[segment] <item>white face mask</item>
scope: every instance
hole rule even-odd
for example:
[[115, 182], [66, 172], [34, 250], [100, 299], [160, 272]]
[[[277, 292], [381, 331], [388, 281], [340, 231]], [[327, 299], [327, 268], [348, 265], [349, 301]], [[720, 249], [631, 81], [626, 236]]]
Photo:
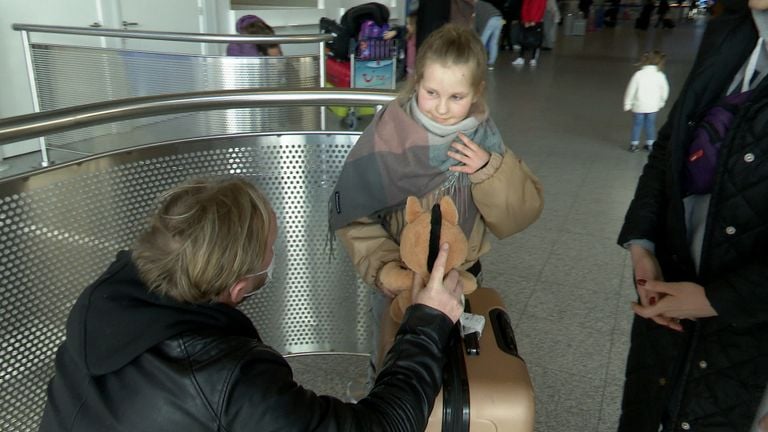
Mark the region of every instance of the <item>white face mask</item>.
[[244, 297], [249, 297], [253, 295], [264, 287], [268, 286], [272, 279], [273, 269], [274, 271], [274, 265], [275, 261], [273, 256], [273, 258], [269, 265], [267, 269], [259, 272], [247, 275], [244, 278], [256, 277], [261, 275], [266, 274], [265, 282], [259, 287], [245, 294]]
[[768, 40], [768, 10], [751, 9], [753, 19], [758, 30], [759, 36], [764, 39]]

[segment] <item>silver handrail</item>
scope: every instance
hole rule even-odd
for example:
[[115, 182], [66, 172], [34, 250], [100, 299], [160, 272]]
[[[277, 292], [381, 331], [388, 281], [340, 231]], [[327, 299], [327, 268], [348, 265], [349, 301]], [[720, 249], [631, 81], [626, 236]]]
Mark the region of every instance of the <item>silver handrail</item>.
[[0, 119], [0, 145], [84, 127], [124, 120], [170, 114], [223, 109], [284, 106], [327, 106], [331, 105], [354, 106], [382, 106], [396, 98], [396, 93], [384, 90], [348, 90], [340, 89], [290, 90], [249, 90], [220, 90], [148, 96], [101, 102]]
[[[333, 36], [329, 34], [296, 34], [276, 36], [235, 35], [203, 33], [192, 33], [126, 30], [85, 27], [61, 26], [14, 23], [12, 29], [20, 32], [23, 46], [34, 111], [39, 112], [39, 97], [31, 55], [29, 33], [48, 33], [120, 38], [135, 39], [144, 39], [187, 42], [239, 43], [288, 44], [317, 43], [319, 47], [319, 78], [318, 87], [325, 87], [326, 77], [325, 63], [326, 59], [325, 48], [325, 43], [333, 40]], [[41, 166], [45, 167], [51, 163], [48, 157], [46, 139], [40, 134], [38, 139], [41, 157]], [[321, 124], [325, 123], [325, 110], [321, 109]]]
[[40, 33], [49, 33], [106, 37], [176, 41], [186, 42], [239, 43], [289, 44], [329, 42], [333, 40], [333, 36], [329, 34], [295, 34], [275, 36], [236, 35], [203, 33], [191, 33], [110, 29], [83, 27], [42, 25], [15, 23], [11, 26], [13, 30]]

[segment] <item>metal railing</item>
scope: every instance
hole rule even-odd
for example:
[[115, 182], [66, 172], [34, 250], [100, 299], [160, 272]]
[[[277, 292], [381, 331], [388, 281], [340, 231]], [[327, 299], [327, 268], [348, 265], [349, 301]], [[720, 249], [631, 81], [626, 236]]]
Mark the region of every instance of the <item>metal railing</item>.
[[[223, 134], [142, 144], [127, 142], [124, 148], [0, 179], [0, 310], [4, 311], [0, 323], [0, 413], [0, 431], [37, 431], [53, 369], [55, 351], [64, 338], [66, 317], [77, 296], [108, 264], [115, 251], [129, 248], [155, 204], [155, 198], [166, 188], [193, 177], [241, 176], [259, 187], [279, 216], [281, 229], [276, 242], [275, 286], [288, 288], [261, 290], [257, 299], [239, 308], [254, 321], [263, 339], [282, 353], [367, 353], [370, 345], [369, 288], [360, 280], [345, 253], [325, 255], [322, 244], [327, 241], [327, 198], [359, 133], [315, 131]], [[132, 118], [196, 110], [212, 110], [252, 106], [384, 105], [396, 96], [384, 91], [321, 89], [300, 91], [253, 90], [213, 91], [145, 97], [96, 103], [0, 120], [0, 144], [55, 132]]]
[[[227, 34], [189, 33], [150, 31], [143, 31], [81, 27], [42, 25], [14, 23], [12, 29], [20, 32], [21, 36], [32, 98], [34, 112], [40, 112], [46, 107], [41, 107], [41, 99], [40, 90], [35, 75], [35, 65], [33, 61], [30, 38], [30, 33], [41, 33], [75, 35], [130, 39], [143, 39], [182, 42], [207, 43], [250, 43], [273, 44], [301, 44], [314, 43], [318, 44], [318, 87], [324, 87], [326, 82], [325, 59], [325, 43], [334, 39], [330, 34], [296, 34], [273, 36], [231, 35]], [[48, 166], [51, 162], [48, 157], [45, 137], [39, 136], [39, 145], [42, 158], [41, 165]], [[325, 124], [325, 112], [320, 110], [321, 124]]]
[[[43, 136], [49, 134], [118, 121], [158, 115], [237, 108], [284, 106], [324, 106], [333, 105], [356, 106], [381, 106], [391, 101], [396, 97], [396, 93], [383, 90], [370, 90], [316, 89], [314, 90], [225, 90], [151, 96], [103, 102], [0, 119], [0, 145]], [[42, 160], [47, 161], [47, 147], [41, 147]]]

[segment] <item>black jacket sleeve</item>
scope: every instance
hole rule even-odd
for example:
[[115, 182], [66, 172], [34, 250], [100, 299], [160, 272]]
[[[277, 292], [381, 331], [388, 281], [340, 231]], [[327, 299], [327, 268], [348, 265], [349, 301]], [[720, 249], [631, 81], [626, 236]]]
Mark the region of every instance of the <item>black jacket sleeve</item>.
[[708, 299], [720, 318], [728, 323], [739, 326], [746, 326], [768, 321], [768, 289], [766, 289], [766, 281], [768, 281], [768, 261], [763, 253], [758, 256], [718, 278], [706, 286]]
[[[627, 242], [634, 239], [643, 239], [656, 242], [658, 228], [665, 214], [668, 199], [666, 185], [669, 153], [671, 144], [670, 140], [672, 126], [669, 120], [660, 130], [652, 151], [640, 177], [633, 199], [625, 216], [625, 220], [618, 239], [618, 244], [622, 246]], [[668, 118], [675, 118], [675, 107]]]
[[278, 353], [265, 347], [249, 352], [233, 373], [221, 384], [230, 386], [229, 391], [224, 392], [226, 400], [221, 402], [221, 419], [224, 430], [291, 431], [376, 431], [389, 432], [424, 431], [435, 398], [442, 384], [443, 352], [453, 325], [447, 316], [432, 308], [422, 305], [414, 305], [409, 308], [392, 348], [370, 394], [356, 404], [346, 403], [330, 396], [319, 396], [297, 384], [293, 379], [290, 367]]

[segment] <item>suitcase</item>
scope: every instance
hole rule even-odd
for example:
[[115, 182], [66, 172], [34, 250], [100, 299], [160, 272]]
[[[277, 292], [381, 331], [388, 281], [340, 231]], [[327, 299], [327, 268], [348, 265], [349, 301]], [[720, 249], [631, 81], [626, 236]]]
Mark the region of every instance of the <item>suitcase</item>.
[[582, 36], [586, 35], [587, 25], [587, 20], [583, 18], [577, 18], [573, 20], [572, 35], [577, 36]]
[[331, 84], [333, 87], [346, 88], [350, 88], [350, 62], [347, 60], [343, 60], [332, 58], [326, 58], [326, 72], [327, 82]]
[[[467, 311], [476, 314], [482, 314], [486, 320], [482, 336], [478, 338], [476, 333], [461, 338], [457, 326], [448, 350], [442, 390], [437, 397], [425, 432], [449, 432], [533, 432], [535, 415], [533, 387], [525, 364], [518, 354], [511, 322], [498, 292], [489, 288], [480, 288], [467, 297]], [[389, 333], [397, 329], [387, 312], [385, 319], [384, 331]], [[392, 332], [390, 341], [395, 337]]]

